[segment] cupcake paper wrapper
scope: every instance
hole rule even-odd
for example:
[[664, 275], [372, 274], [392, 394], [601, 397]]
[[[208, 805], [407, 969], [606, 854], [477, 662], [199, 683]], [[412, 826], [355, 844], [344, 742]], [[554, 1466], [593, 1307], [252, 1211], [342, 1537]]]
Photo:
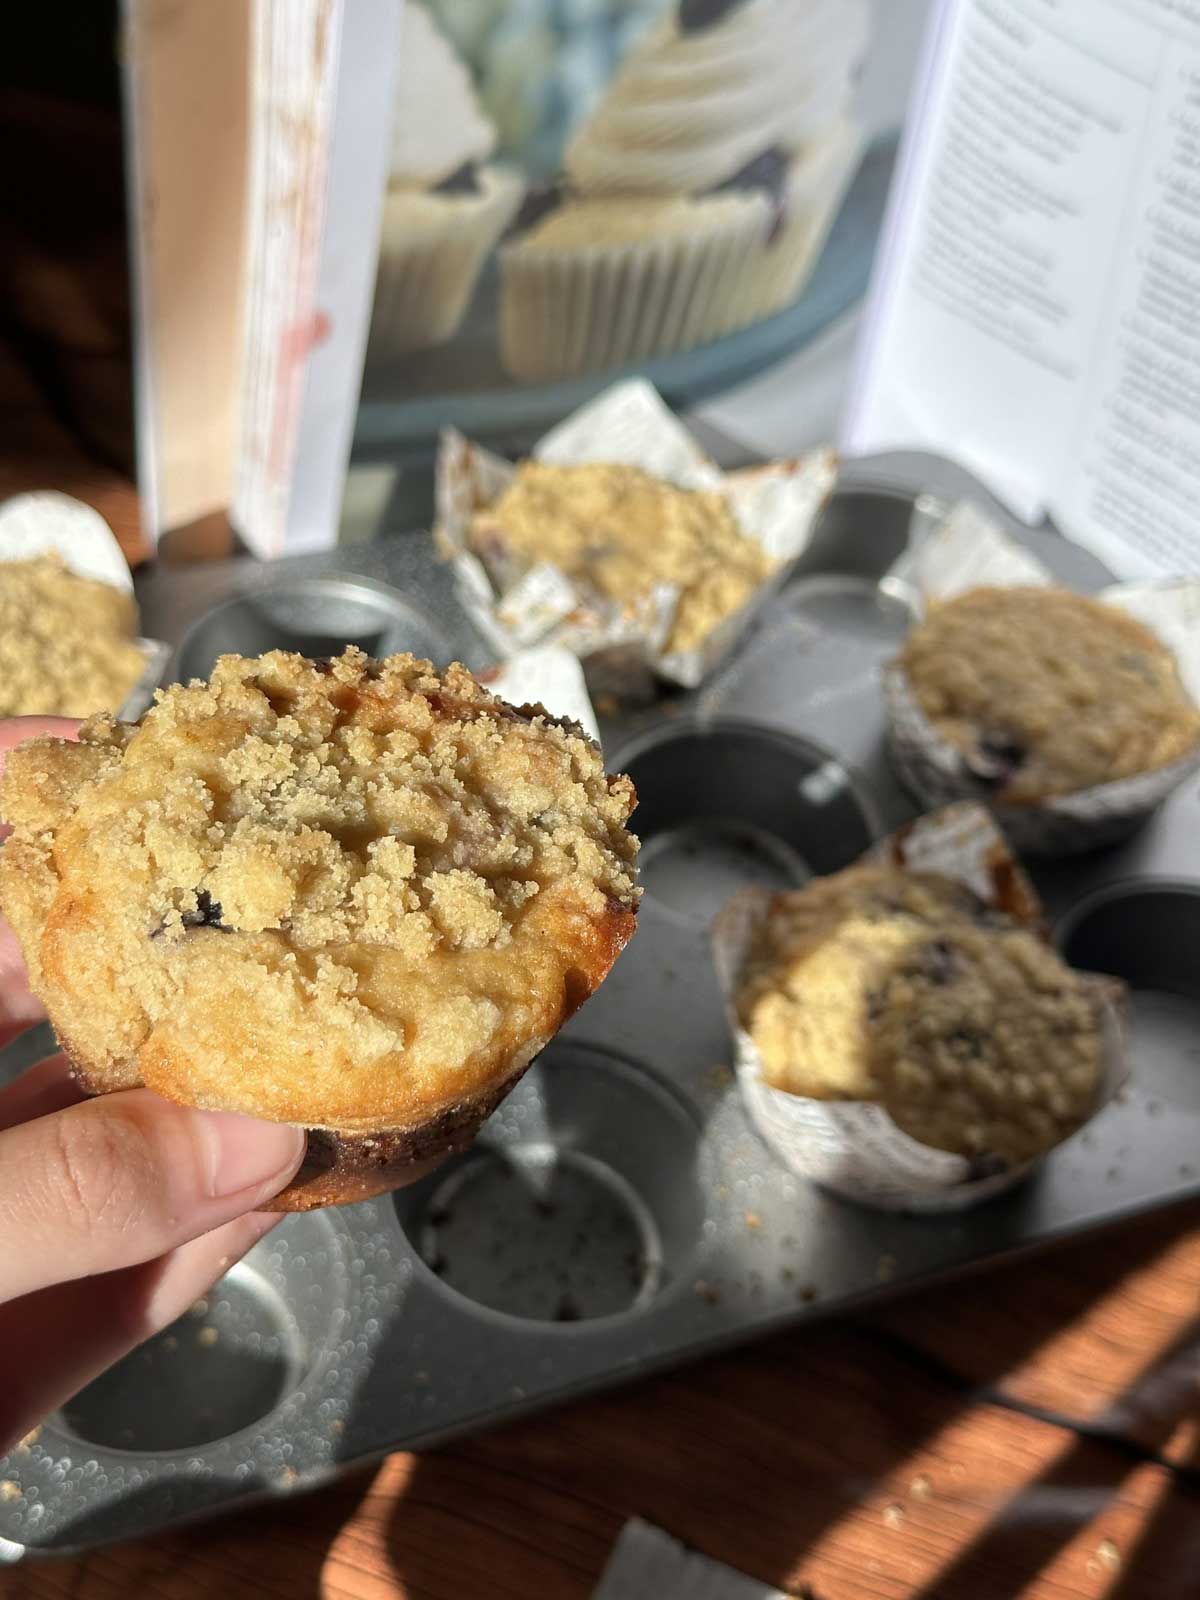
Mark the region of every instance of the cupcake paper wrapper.
[[[44, 554], [56, 553], [73, 574], [133, 593], [133, 579], [123, 552], [104, 518], [92, 507], [58, 491], [36, 491], [18, 495], [0, 504], [0, 561], [29, 560]], [[122, 720], [135, 721], [151, 703], [172, 653], [166, 642], [139, 637], [135, 641], [145, 660], [145, 671], [117, 713]]]
[[695, 233], [651, 237], [635, 243], [567, 249], [539, 248], [518, 242], [501, 251], [500, 348], [505, 368], [518, 380], [541, 382], [623, 367], [660, 354], [690, 349], [734, 331], [754, 319], [743, 289], [768, 228], [768, 208], [765, 201], [746, 205], [737, 216]]
[[580, 657], [624, 655], [630, 674], [650, 670], [681, 687], [694, 687], [732, 648], [765, 598], [781, 581], [787, 565], [804, 551], [836, 476], [836, 458], [830, 449], [817, 450], [800, 459], [724, 474], [715, 466], [648, 383], [638, 379], [616, 386], [553, 429], [532, 451], [536, 459], [570, 465], [599, 462], [631, 464], [684, 488], [722, 489], [728, 497], [744, 535], [754, 539], [778, 565], [774, 574], [741, 608], [723, 621], [695, 651], [665, 652], [679, 594], [672, 585], [658, 585], [636, 604], [622, 605], [608, 600], [546, 563], [524, 572], [510, 561], [500, 542], [482, 558], [468, 544], [472, 515], [494, 504], [515, 474], [515, 466], [448, 429], [442, 434], [437, 465], [435, 533], [442, 553], [454, 562], [462, 602], [483, 634], [502, 657], [534, 644], [558, 644]]
[[748, 320], [757, 320], [772, 314], [795, 302], [809, 278], [860, 163], [864, 142], [862, 130], [846, 121], [817, 149], [799, 156], [792, 162], [787, 189], [787, 213], [778, 235], [764, 244], [757, 254], [745, 286]]
[[494, 190], [476, 200], [446, 197], [446, 225], [426, 230], [417, 225], [397, 231], [395, 239], [388, 236], [385, 205], [385, 234], [380, 247], [368, 355], [369, 362], [378, 363], [405, 352], [445, 342], [456, 333], [463, 320], [485, 260], [517, 209], [523, 189], [517, 176], [505, 170], [491, 167], [484, 170]]
[[[1083, 853], [1119, 841], [1145, 822], [1180, 784], [1200, 768], [1200, 747], [1169, 766], [1029, 805], [1003, 805], [968, 767], [960, 749], [937, 733], [924, 714], [902, 669], [895, 663], [884, 670], [883, 685], [890, 754], [901, 781], [924, 806], [939, 806], [958, 799], [971, 799], [988, 806], [1014, 846], [1025, 854], [1046, 856]], [[944, 600], [979, 586], [1045, 586], [1055, 581], [1045, 568], [970, 501], [948, 508], [931, 501], [923, 505], [910, 548], [880, 582], [880, 596], [919, 617], [930, 600]], [[1114, 585], [1098, 597], [1129, 612], [1153, 631], [1174, 653], [1186, 691], [1200, 706], [1200, 580], [1184, 579], [1153, 583]]]
[[[717, 974], [727, 1004], [736, 1047], [736, 1070], [746, 1112], [759, 1133], [791, 1171], [846, 1197], [883, 1210], [929, 1213], [966, 1209], [1018, 1184], [1037, 1166], [1036, 1160], [1016, 1167], [971, 1159], [921, 1144], [902, 1131], [881, 1106], [865, 1102], [821, 1100], [790, 1094], [768, 1084], [757, 1047], [736, 1016], [736, 994], [754, 933], [766, 915], [772, 893], [751, 887], [736, 894], [713, 924], [712, 945]], [[913, 871], [935, 872], [965, 884], [989, 905], [1007, 912], [1033, 931], [1043, 933], [1041, 909], [1033, 889], [985, 809], [965, 802], [921, 818], [874, 848], [864, 859], [897, 863]], [[1093, 991], [1104, 1034], [1104, 1054], [1092, 1112], [1093, 1116], [1117, 1093], [1128, 1075], [1121, 1012], [1124, 990], [1113, 979], [1095, 978]]]

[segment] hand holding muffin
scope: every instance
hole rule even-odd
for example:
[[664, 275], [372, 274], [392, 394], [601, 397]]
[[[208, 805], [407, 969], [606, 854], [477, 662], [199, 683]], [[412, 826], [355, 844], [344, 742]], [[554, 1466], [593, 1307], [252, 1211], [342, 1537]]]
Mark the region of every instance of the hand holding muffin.
[[32, 979], [84, 1087], [95, 1094], [146, 1085], [183, 1104], [253, 1115], [310, 1130], [305, 1168], [273, 1205], [294, 1209], [363, 1198], [395, 1186], [417, 1164], [462, 1147], [546, 1042], [600, 982], [635, 927], [635, 840], [624, 827], [635, 801], [629, 780], [604, 774], [599, 751], [576, 727], [496, 699], [457, 665], [440, 674], [408, 655], [376, 664], [355, 649], [328, 663], [275, 651], [257, 660], [222, 657], [210, 681], [167, 689], [139, 726], [93, 718], [76, 744], [42, 739], [14, 754], [4, 780], [4, 809], [16, 829], [0, 857], [0, 896], [25, 951]]
[[[0, 1399], [0, 1454], [102, 1369], [175, 1319], [279, 1219], [257, 1209], [289, 1181], [303, 1156], [304, 1137], [292, 1127], [174, 1105], [143, 1089], [87, 1102], [62, 1055], [54, 1055], [0, 1090], [0, 1167], [7, 1224], [0, 1252], [0, 1356], [21, 1381], [7, 1384]], [[0, 1045], [5, 1045], [46, 1017], [31, 989], [13, 932], [0, 917]], [[60, 719], [24, 718], [0, 722], [0, 769], [12, 747], [39, 734], [70, 741], [77, 725]]]

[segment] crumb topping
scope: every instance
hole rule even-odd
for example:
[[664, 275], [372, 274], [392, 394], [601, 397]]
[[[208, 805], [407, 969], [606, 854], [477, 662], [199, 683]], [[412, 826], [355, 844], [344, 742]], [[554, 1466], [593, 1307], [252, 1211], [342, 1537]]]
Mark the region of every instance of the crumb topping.
[[55, 553], [26, 560], [0, 562], [0, 716], [36, 714], [80, 717], [119, 709], [144, 672], [145, 660], [135, 642], [136, 614], [132, 597], [120, 588], [76, 576]]
[[531, 1041], [543, 1041], [595, 984], [633, 927], [635, 839], [624, 827], [636, 799], [629, 779], [605, 775], [599, 750], [577, 727], [496, 699], [457, 664], [441, 672], [405, 654], [377, 664], [352, 648], [334, 661], [317, 664], [284, 652], [220, 659], [209, 682], [167, 688], [137, 728], [99, 717], [83, 725], [79, 743], [37, 740], [9, 758], [2, 809], [16, 831], [0, 857], [0, 891], [52, 1016], [76, 1052], [106, 1019], [105, 1070], [138, 1070], [150, 1082], [160, 1053], [189, 1081], [184, 1098], [226, 1104], [239, 1077], [261, 1115], [280, 1115], [303, 1100], [294, 1120], [348, 1129], [385, 1103], [392, 1114], [464, 1092]]
[[1200, 741], [1200, 710], [1186, 694], [1172, 653], [1147, 627], [1115, 607], [1057, 588], [979, 588], [935, 607], [909, 635], [899, 661], [918, 703], [937, 733], [964, 752], [969, 766], [1009, 803], [1028, 803], [1047, 796], [1070, 793], [1165, 766], [1187, 754]]
[[923, 1144], [972, 1157], [1025, 1161], [1058, 1143], [1088, 1116], [1100, 1071], [1102, 1039], [1097, 1002], [1086, 981], [1066, 966], [1050, 946], [1003, 914], [984, 907], [965, 887], [943, 879], [880, 866], [857, 867], [776, 898], [751, 947], [737, 1001], [739, 1016], [759, 1050], [767, 1081], [786, 1092], [818, 1098], [871, 1101], [882, 1105], [899, 1127]]
[[774, 564], [757, 543], [743, 534], [727, 498], [718, 491], [681, 489], [636, 467], [612, 464], [561, 466], [526, 460], [519, 465], [512, 483], [492, 506], [474, 515], [471, 544], [488, 564], [516, 563], [522, 569], [548, 562], [610, 601], [630, 605], [647, 600], [656, 584], [671, 584], [680, 594], [667, 641], [668, 651], [697, 649], [720, 622], [737, 610], [770, 575]]

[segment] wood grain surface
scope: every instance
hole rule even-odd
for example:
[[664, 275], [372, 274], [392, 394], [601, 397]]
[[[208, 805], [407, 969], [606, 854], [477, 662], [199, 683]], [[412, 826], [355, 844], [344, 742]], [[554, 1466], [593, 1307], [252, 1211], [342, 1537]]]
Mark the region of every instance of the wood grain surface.
[[823, 1323], [421, 1458], [400, 1453], [332, 1488], [171, 1535], [15, 1570], [4, 1592], [24, 1600], [190, 1599], [219, 1592], [225, 1600], [277, 1595], [282, 1600], [456, 1600], [475, 1595], [581, 1600], [591, 1592], [624, 1520], [641, 1515], [706, 1553], [797, 1595], [827, 1600], [1113, 1600], [1189, 1600], [1200, 1592], [1200, 1481], [1192, 1448], [1200, 1401], [1194, 1324], [1200, 1275], [1200, 1205], [1194, 1204], [1019, 1264], [941, 1287], [862, 1320]]

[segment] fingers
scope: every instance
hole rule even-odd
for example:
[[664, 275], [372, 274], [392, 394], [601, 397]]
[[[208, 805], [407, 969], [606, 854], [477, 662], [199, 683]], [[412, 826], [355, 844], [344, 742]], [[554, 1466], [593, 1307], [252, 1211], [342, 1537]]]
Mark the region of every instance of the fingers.
[[299, 1129], [223, 1113], [198, 1111], [163, 1100], [150, 1091], [138, 1089], [100, 1097], [0, 1132], [0, 1299], [9, 1300], [61, 1282], [144, 1263], [263, 1204], [285, 1186], [301, 1162], [306, 1140]]
[[[45, 1017], [45, 1010], [29, 990], [23, 961], [15, 939], [4, 918], [0, 915], [0, 1048], [27, 1028]], [[80, 724], [74, 719], [41, 716], [0, 719], [0, 778], [3, 774], [5, 756], [13, 748], [31, 738], [44, 734], [52, 734], [62, 738], [74, 739]], [[0, 817], [0, 842], [8, 831]]]
[[42, 1061], [0, 1090], [0, 1131], [79, 1103], [86, 1098], [72, 1077], [66, 1058], [59, 1054]]
[[21, 1033], [45, 1018], [45, 1010], [29, 989], [24, 962], [15, 938], [4, 918], [0, 915], [0, 1047], [5, 1046]]
[[44, 735], [51, 735], [66, 739], [75, 739], [80, 725], [77, 719], [54, 716], [25, 716], [0, 719], [0, 774], [3, 770], [3, 758], [6, 753], [27, 740]]
[[0, 1308], [0, 1345], [10, 1370], [21, 1372], [21, 1383], [0, 1385], [0, 1454], [135, 1345], [170, 1325], [281, 1218], [274, 1215], [250, 1213], [184, 1245], [160, 1259], [97, 1278], [58, 1285]]

